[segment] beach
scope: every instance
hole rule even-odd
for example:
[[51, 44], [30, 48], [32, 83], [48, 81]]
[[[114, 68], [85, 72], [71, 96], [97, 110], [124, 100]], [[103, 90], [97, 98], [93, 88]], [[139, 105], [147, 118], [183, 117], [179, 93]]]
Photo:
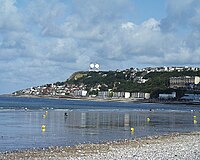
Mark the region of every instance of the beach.
[[10, 95], [3, 95], [1, 96], [12, 97], [30, 98], [36, 98], [53, 99], [70, 100], [87, 101], [105, 102], [115, 102], [132, 103], [146, 103], [163, 104], [180, 105], [187, 105], [200, 106], [200, 102], [198, 101], [182, 101], [168, 100], [150, 99], [131, 98], [107, 98], [89, 97], [82, 97], [58, 96], [48, 96], [42, 95], [44, 96], [25, 95], [15, 96], [17, 95], [8, 94]]
[[65, 159], [74, 160], [90, 160], [97, 159], [112, 160], [110, 159], [130, 160], [134, 159], [139, 160], [145, 160], [153, 159], [151, 160], [164, 159], [162, 160], [169, 159], [181, 159], [181, 160], [185, 159], [189, 160], [191, 159], [195, 160], [200, 159], [200, 132], [195, 132], [191, 133], [174, 133], [170, 135], [157, 136], [149, 137], [145, 137], [136, 139], [128, 140], [115, 141], [111, 142], [106, 142], [98, 144], [81, 144], [76, 146], [70, 147], [53, 147], [38, 149], [25, 150], [9, 152], [0, 153], [0, 159], [3, 160], [16, 160], [14, 159], [21, 160], [25, 159], [44, 160], [42, 159], [61, 160]]

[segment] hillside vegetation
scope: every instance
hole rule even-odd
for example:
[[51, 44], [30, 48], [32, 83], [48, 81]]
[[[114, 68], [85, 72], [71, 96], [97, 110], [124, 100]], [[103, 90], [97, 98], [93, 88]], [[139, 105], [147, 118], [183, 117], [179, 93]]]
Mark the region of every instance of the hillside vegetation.
[[[166, 93], [174, 91], [174, 89], [170, 89], [169, 86], [169, 81], [170, 77], [187, 76], [200, 76], [200, 71], [185, 71], [177, 72], [179, 71], [165, 72], [152, 72], [148, 73], [144, 72], [134, 72], [131, 70], [126, 70], [122, 71], [110, 71], [88, 72], [77, 72], [67, 80], [68, 83], [77, 84], [83, 84], [87, 85], [87, 89], [95, 88], [100, 85], [100, 90], [104, 90], [113, 89], [113, 91], [118, 91], [139, 92], [147, 92], [151, 93], [152, 96], [156, 96], [159, 93]], [[137, 80], [141, 77], [147, 80], [145, 83], [141, 83]], [[178, 90], [178, 92], [183, 92], [183, 90]]]

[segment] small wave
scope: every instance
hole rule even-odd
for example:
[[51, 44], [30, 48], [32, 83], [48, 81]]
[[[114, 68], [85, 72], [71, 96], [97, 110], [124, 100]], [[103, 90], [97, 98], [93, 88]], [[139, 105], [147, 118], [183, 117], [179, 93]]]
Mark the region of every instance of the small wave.
[[72, 111], [69, 109], [54, 109], [54, 111]]
[[0, 108], [0, 112], [11, 111], [16, 111], [16, 109], [4, 108]]

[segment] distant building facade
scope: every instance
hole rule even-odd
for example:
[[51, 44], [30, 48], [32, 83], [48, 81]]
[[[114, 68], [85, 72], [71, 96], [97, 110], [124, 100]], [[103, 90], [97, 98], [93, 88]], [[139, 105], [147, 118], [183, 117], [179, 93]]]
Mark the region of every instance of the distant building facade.
[[131, 94], [131, 98], [140, 99], [150, 99], [150, 93], [136, 92], [132, 93]]
[[179, 77], [171, 77], [170, 80], [170, 88], [185, 88], [189, 85], [187, 84], [194, 84], [196, 85], [200, 83], [200, 77], [198, 76], [183, 76]]
[[130, 98], [131, 94], [130, 92], [125, 92], [124, 98]]
[[125, 92], [113, 92], [113, 98], [120, 98], [125, 96]]
[[181, 96], [181, 100], [188, 101], [198, 101], [199, 103], [200, 99], [200, 94], [185, 94], [182, 98]]
[[111, 90], [107, 90], [109, 91], [98, 91], [98, 97], [101, 98], [126, 98], [127, 99], [131, 97], [131, 93], [129, 92], [114, 92]]
[[172, 92], [171, 94], [159, 94], [159, 99], [172, 99], [176, 98], [176, 92]]
[[98, 91], [98, 97], [101, 98], [105, 98], [109, 97], [109, 91]]
[[73, 94], [75, 95], [73, 96], [80, 97], [86, 97], [87, 95], [87, 91], [85, 90], [75, 90]]

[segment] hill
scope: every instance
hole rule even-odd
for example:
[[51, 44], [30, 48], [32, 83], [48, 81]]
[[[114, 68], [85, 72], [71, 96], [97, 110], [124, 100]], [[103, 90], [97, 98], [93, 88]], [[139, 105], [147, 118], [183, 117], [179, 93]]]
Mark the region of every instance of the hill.
[[78, 85], [82, 84], [86, 85], [88, 90], [92, 88], [97, 88], [98, 86], [100, 90], [105, 91], [109, 89], [111, 89], [114, 91], [138, 92], [146, 92], [151, 93], [152, 97], [157, 97], [159, 92], [160, 93], [171, 93], [172, 91], [176, 91], [180, 93], [180, 97], [186, 91], [183, 89], [170, 89], [169, 86], [169, 81], [170, 77], [189, 76], [200, 76], [200, 71], [170, 71], [172, 72], [165, 71], [153, 72], [141, 71], [137, 72], [132, 70], [133, 69], [126, 69], [128, 70], [118, 71], [113, 71], [85, 72], [76, 72], [65, 82]]
[[163, 67], [152, 68], [148, 67], [150, 68], [145, 68], [140, 70], [132, 68], [124, 70], [108, 71], [82, 71], [73, 73], [66, 81], [62, 82], [58, 82], [51, 84], [46, 84], [41, 86], [33, 87], [14, 92], [13, 95], [20, 95], [51, 96], [76, 96], [80, 91], [84, 91], [88, 95], [94, 94], [98, 95], [98, 91], [106, 91], [111, 90], [114, 92], [130, 92], [132, 93], [137, 92], [150, 93], [151, 98], [157, 98], [160, 93], [170, 93], [176, 91], [178, 99], [186, 93], [200, 93], [200, 84], [195, 88], [188, 89], [184, 88], [173, 89], [169, 87], [170, 85], [170, 77], [195, 76], [200, 76], [200, 68], [194, 68], [176, 67], [172, 68], [168, 67], [167, 68]]

